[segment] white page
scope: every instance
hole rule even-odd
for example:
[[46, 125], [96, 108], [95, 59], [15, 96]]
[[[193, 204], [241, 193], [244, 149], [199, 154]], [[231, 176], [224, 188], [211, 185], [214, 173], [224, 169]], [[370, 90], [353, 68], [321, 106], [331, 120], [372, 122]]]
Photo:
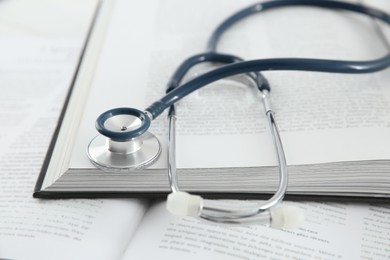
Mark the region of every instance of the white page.
[[[217, 8], [218, 2], [207, 8], [207, 2], [185, 3], [173, 0], [169, 1], [144, 1], [135, 6], [127, 1], [118, 1], [115, 8], [106, 43], [72, 154], [70, 168], [93, 168], [84, 151], [92, 138], [98, 134], [93, 125], [99, 114], [110, 108], [125, 106], [143, 109], [164, 94], [166, 82], [181, 61], [191, 55], [204, 51], [207, 38], [216, 25], [227, 16], [250, 2], [223, 1], [224, 8]], [[390, 71], [366, 75], [347, 75], [295, 72], [266, 72], [273, 88], [272, 95], [277, 118], [285, 145], [287, 161], [290, 165], [342, 161], [386, 159], [390, 157], [390, 139], [384, 138], [389, 130], [390, 118], [389, 92], [385, 80]], [[268, 152], [273, 146], [264, 121], [261, 101], [256, 90], [247, 90], [246, 86], [222, 80], [213, 86], [200, 90], [181, 101], [178, 106], [177, 149], [177, 165], [181, 168], [276, 165], [276, 161], [273, 153]], [[385, 53], [385, 48], [373, 30], [370, 20], [361, 16], [314, 8], [291, 8], [267, 12], [239, 23], [223, 36], [220, 48], [221, 52], [236, 54], [246, 59], [277, 57], [301, 57], [360, 60], [377, 58]], [[157, 135], [165, 148], [167, 126], [164, 114], [153, 123], [152, 132]], [[151, 167], [165, 167], [166, 159], [164, 151], [159, 161]], [[368, 113], [367, 106], [375, 112]], [[173, 9], [182, 11], [173, 13]]]
[[[0, 79], [2, 92], [0, 96], [0, 176], [0, 259], [117, 259], [128, 243], [133, 231], [142, 217], [147, 207], [147, 202], [135, 200], [40, 200], [32, 199], [32, 192], [42, 164], [76, 67], [80, 53], [95, 7], [96, 2], [44, 2], [34, 1], [33, 6], [28, 3], [24, 5], [17, 1], [14, 6], [8, 1], [4, 7], [8, 11], [5, 20], [9, 21], [8, 26], [2, 25], [0, 29]], [[24, 13], [26, 20], [18, 20], [11, 16], [11, 10], [17, 13], [17, 18]], [[61, 23], [57, 28], [56, 23]], [[3, 10], [0, 4], [0, 12]]]
[[390, 227], [389, 217], [390, 211], [387, 206], [341, 204], [337, 203], [288, 203], [300, 207], [304, 212], [306, 218], [305, 223], [297, 230], [278, 230], [265, 227], [261, 225], [241, 226], [225, 226], [209, 223], [191, 218], [180, 218], [170, 215], [165, 209], [165, 202], [156, 204], [149, 210], [124, 256], [123, 260], [138, 259], [198, 259], [310, 259], [387, 259], [390, 255], [388, 248], [388, 231]]

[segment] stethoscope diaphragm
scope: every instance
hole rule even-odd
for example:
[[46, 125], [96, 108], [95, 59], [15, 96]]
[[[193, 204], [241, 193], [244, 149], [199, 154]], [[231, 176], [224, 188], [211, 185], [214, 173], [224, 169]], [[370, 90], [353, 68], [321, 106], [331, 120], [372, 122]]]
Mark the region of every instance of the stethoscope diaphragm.
[[88, 157], [95, 166], [106, 171], [129, 171], [147, 166], [154, 162], [159, 156], [161, 152], [161, 145], [156, 136], [146, 131], [150, 125], [150, 118], [143, 112], [139, 110], [131, 108], [116, 108], [105, 112], [99, 116], [96, 122], [96, 127], [100, 134], [91, 140], [87, 150]]

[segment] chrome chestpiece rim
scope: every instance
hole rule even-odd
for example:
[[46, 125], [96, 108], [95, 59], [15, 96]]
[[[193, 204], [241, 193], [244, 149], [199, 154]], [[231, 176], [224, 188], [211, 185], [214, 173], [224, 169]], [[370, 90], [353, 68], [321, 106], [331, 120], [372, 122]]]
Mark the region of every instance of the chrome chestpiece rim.
[[130, 171], [135, 169], [142, 168], [154, 162], [159, 156], [161, 152], [161, 145], [157, 138], [152, 134], [146, 131], [150, 126], [151, 119], [143, 112], [139, 110], [131, 108], [117, 108], [106, 111], [96, 119], [96, 128], [100, 134], [91, 141], [88, 147], [88, 156], [92, 163], [99, 168], [110, 171]]

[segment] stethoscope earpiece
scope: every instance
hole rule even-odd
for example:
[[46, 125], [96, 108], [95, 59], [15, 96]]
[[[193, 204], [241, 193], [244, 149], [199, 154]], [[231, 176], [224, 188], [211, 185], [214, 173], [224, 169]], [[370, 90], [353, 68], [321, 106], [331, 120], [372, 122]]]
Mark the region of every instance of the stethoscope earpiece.
[[304, 213], [300, 208], [293, 206], [288, 205], [284, 206], [285, 205], [277, 207], [271, 208], [269, 209], [271, 217], [270, 226], [271, 227], [277, 229], [296, 229], [300, 227], [304, 223], [305, 217]]
[[132, 108], [114, 108], [103, 113], [97, 118], [95, 126], [100, 135], [93, 138], [88, 147], [87, 153], [89, 158], [94, 165], [104, 170], [115, 171], [128, 171], [144, 167], [154, 162], [159, 156], [161, 152], [161, 145], [157, 138], [146, 130], [150, 127], [150, 119], [147, 114], [139, 110]]
[[203, 203], [203, 198], [197, 195], [192, 195], [186, 192], [180, 191], [177, 192], [174, 192], [169, 194], [167, 198], [166, 207], [167, 210], [174, 215], [179, 216], [189, 216], [198, 217], [200, 216]]

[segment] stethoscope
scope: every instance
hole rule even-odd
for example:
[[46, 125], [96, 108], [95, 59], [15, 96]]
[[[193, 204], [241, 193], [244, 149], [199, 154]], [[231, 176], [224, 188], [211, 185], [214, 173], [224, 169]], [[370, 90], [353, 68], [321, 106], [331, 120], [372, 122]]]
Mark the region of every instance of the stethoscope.
[[[376, 60], [362, 61], [352, 61], [290, 58], [265, 59], [245, 61], [236, 56], [218, 53], [216, 50], [218, 42], [225, 31], [239, 21], [253, 14], [276, 8], [290, 6], [311, 6], [352, 11], [357, 13], [364, 14], [390, 24], [390, 16], [382, 11], [356, 4], [335, 1], [321, 0], [276, 0], [253, 5], [236, 13], [220, 24], [210, 37], [206, 52], [190, 57], [181, 64], [171, 78], [168, 84], [165, 96], [152, 104], [143, 111], [132, 108], [117, 108], [106, 111], [97, 118], [96, 128], [100, 134], [91, 141], [88, 148], [88, 156], [93, 164], [99, 168], [110, 171], [128, 171], [145, 167], [154, 163], [161, 153], [161, 146], [159, 140], [152, 134], [148, 132], [152, 120], [156, 119], [163, 111], [169, 108], [168, 116], [169, 124], [168, 149], [168, 176], [172, 193], [168, 195], [167, 208], [171, 213], [182, 216], [193, 216], [219, 223], [267, 223], [276, 228], [283, 228], [296, 227], [302, 220], [302, 214], [299, 209], [291, 206], [282, 206], [276, 207], [283, 199], [288, 186], [288, 175], [287, 166], [282, 144], [276, 123], [269, 96], [270, 92], [270, 86], [266, 78], [259, 72], [269, 70], [285, 70], [342, 73], [368, 73], [382, 70], [390, 67], [390, 53]], [[218, 201], [205, 199], [197, 195], [192, 195], [179, 189], [176, 171], [175, 152], [175, 140], [176, 124], [175, 103], [184, 97], [206, 85], [223, 78], [244, 73], [261, 93], [266, 117], [273, 139], [278, 160], [279, 170], [279, 186], [276, 192], [270, 199], [259, 205], [247, 207], [241, 207], [239, 203], [227, 205]], [[221, 63], [225, 65], [203, 74], [183, 84], [180, 83], [189, 69], [196, 65], [205, 62]]]

